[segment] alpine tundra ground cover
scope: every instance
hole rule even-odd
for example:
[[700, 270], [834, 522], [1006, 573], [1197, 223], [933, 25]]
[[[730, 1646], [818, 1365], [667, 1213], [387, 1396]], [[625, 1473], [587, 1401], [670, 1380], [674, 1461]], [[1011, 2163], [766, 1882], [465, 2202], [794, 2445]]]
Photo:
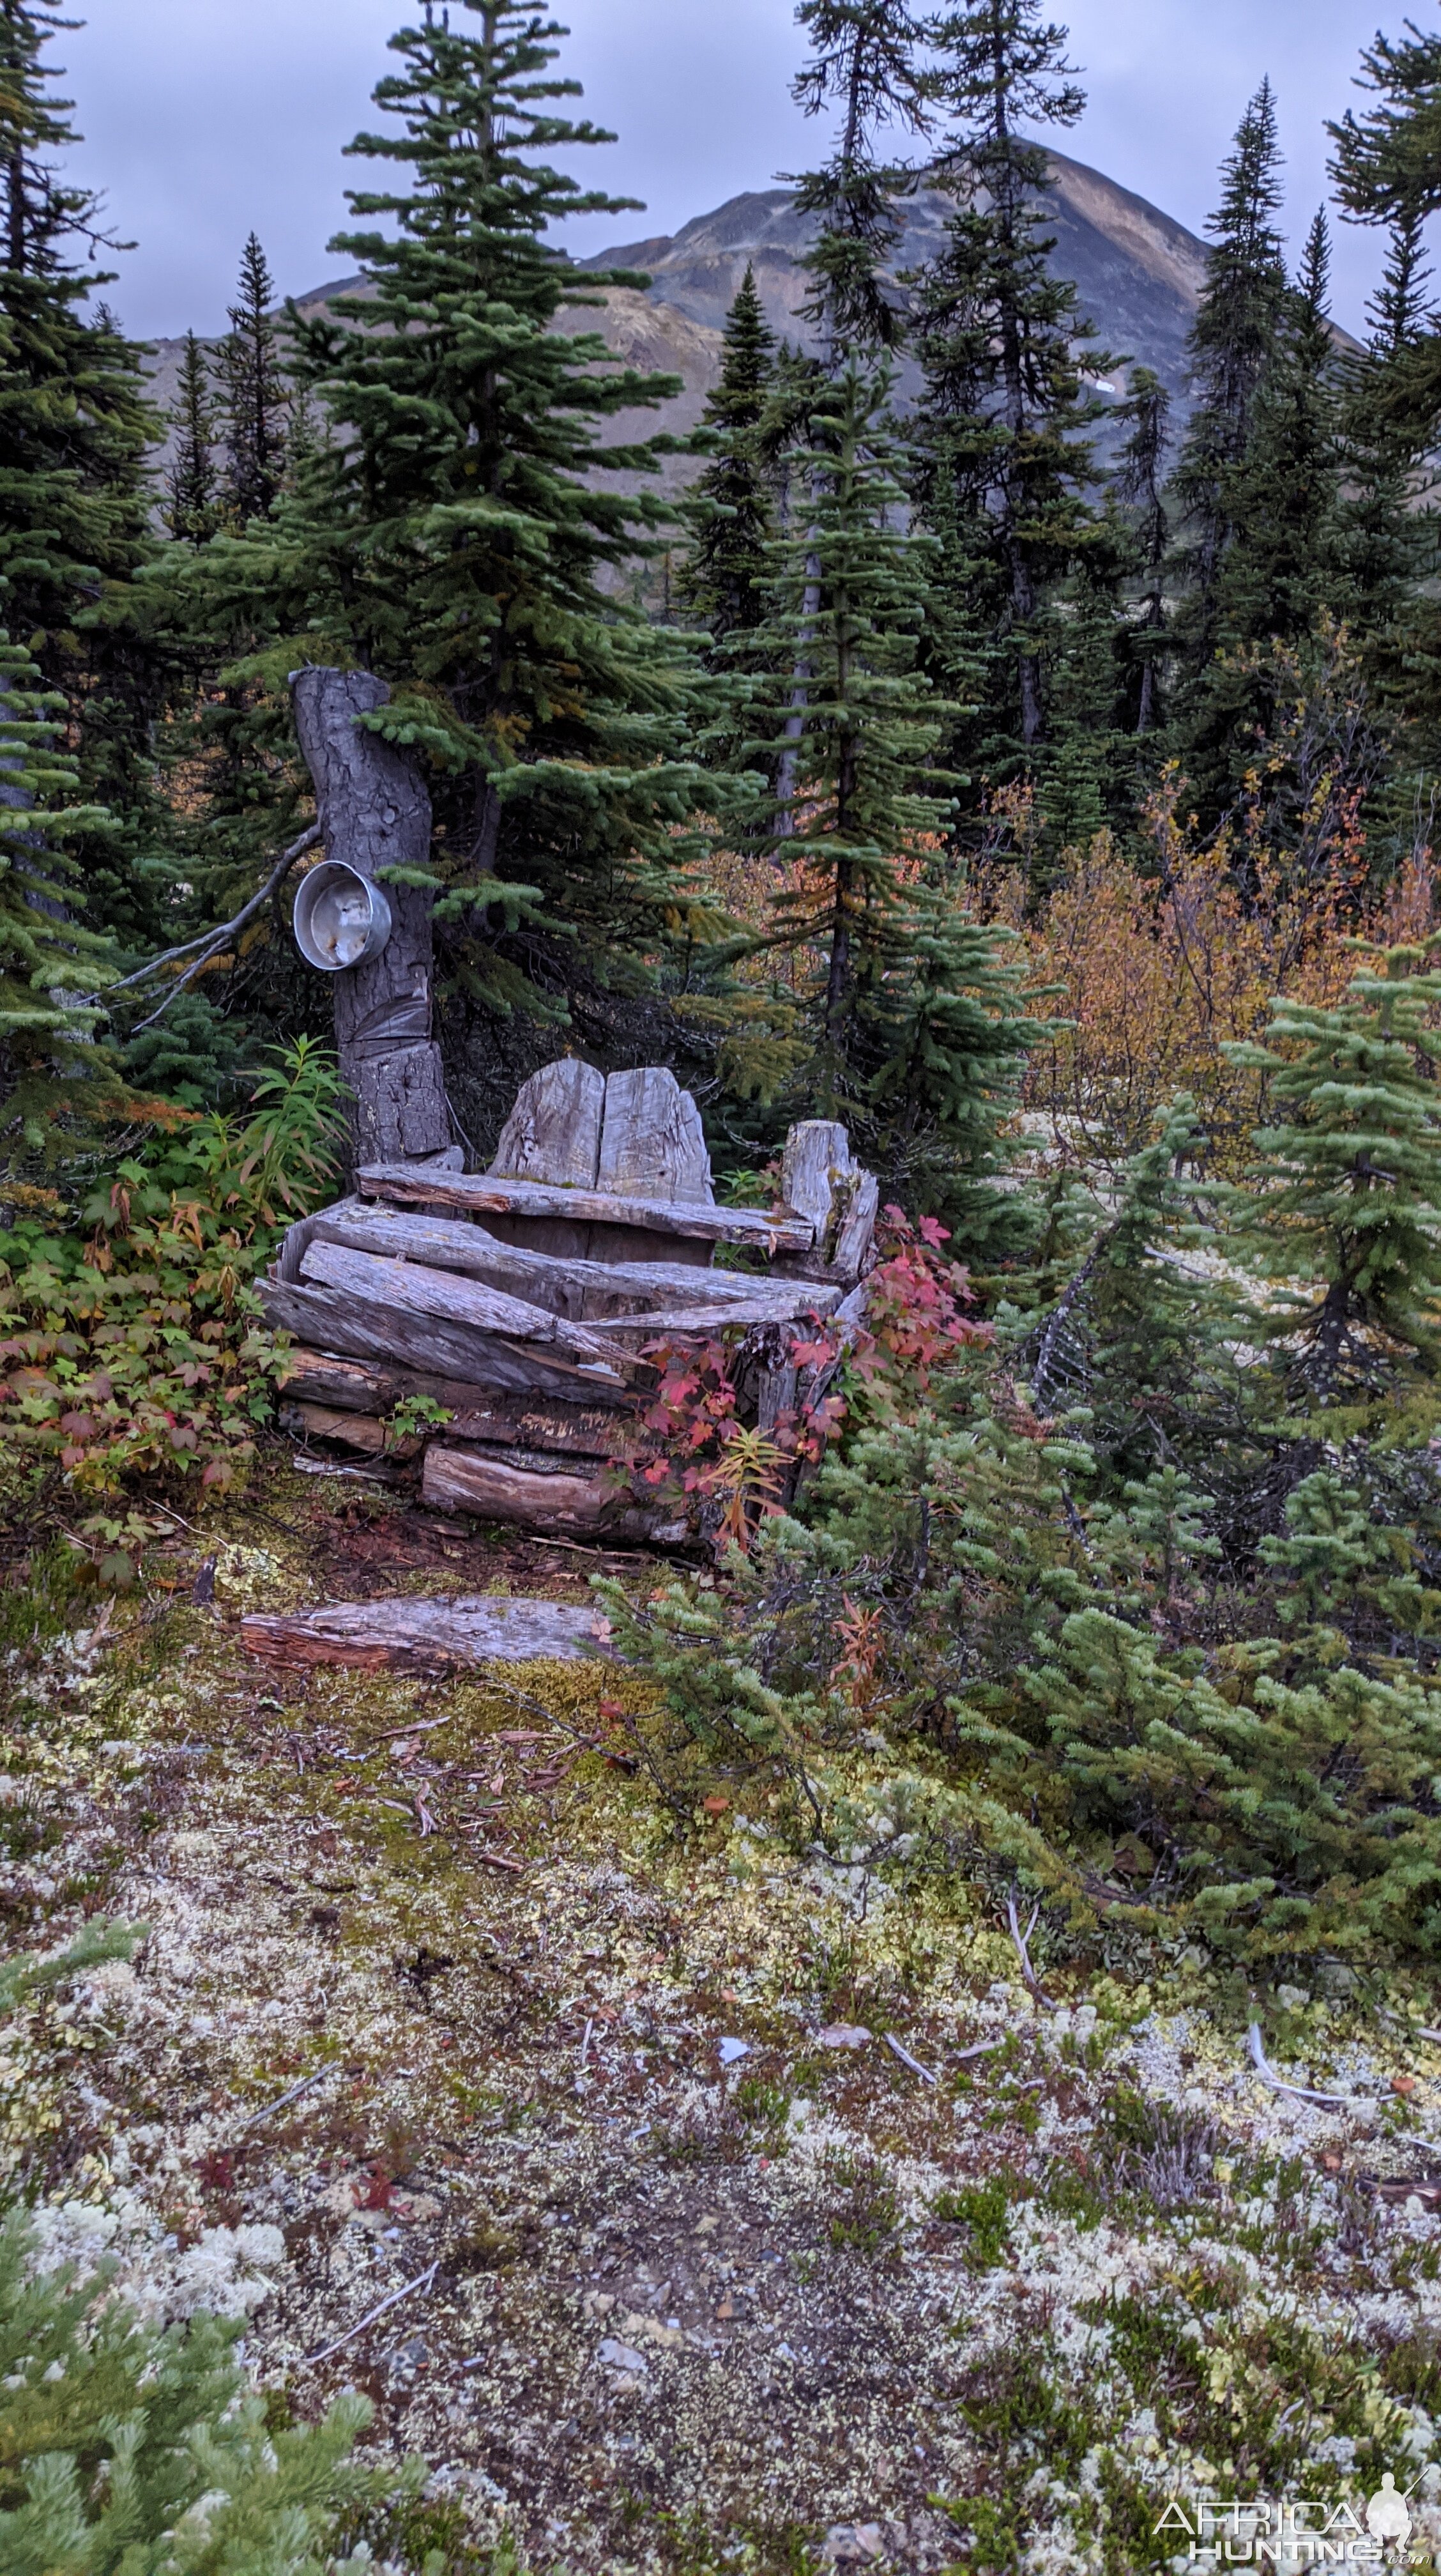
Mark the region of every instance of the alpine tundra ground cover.
[[[1267, 2065], [1327, 2103], [1273, 2089], [1197, 1948], [1080, 1972], [1034, 1927], [1024, 1965], [1000, 1901], [907, 1875], [906, 1856], [852, 1862], [794, 1848], [747, 1780], [696, 1769], [685, 1836], [636, 1756], [664, 1735], [655, 1684], [607, 1663], [498, 1667], [483, 1680], [268, 1670], [242, 1650], [239, 1615], [348, 1591], [524, 1587], [581, 1600], [588, 1564], [572, 1551], [468, 1541], [390, 1496], [277, 1473], [263, 1512], [233, 1503], [200, 1546], [177, 1530], [165, 1592], [100, 1614], [60, 1591], [11, 1597], [7, 1667], [4, 1903], [32, 1949], [51, 1952], [94, 1917], [144, 1924], [140, 1947], [18, 2007], [5, 2027], [5, 2158], [32, 2205], [27, 2265], [115, 2263], [114, 2292], [151, 2318], [244, 2317], [243, 2360], [278, 2428], [357, 2390], [375, 2409], [361, 2449], [421, 2455], [424, 2491], [354, 2511], [380, 2553], [542, 2569], [1135, 2569], [1168, 2563], [1155, 2526], [1172, 2494], [1367, 2498], [1389, 2468], [1411, 2496], [1423, 2566], [1441, 2533], [1433, 2410], [1441, 2411], [1441, 2053], [1421, 1984], [1323, 1970], [1281, 1990]], [[888, 1768], [880, 1730], [849, 1756], [858, 1795]]]

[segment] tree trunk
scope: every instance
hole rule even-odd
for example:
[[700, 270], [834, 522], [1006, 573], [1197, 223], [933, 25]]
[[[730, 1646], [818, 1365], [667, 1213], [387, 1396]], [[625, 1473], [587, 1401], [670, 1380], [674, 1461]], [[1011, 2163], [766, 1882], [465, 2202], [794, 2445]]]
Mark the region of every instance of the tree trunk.
[[[353, 1160], [357, 1166], [419, 1161], [450, 1153], [458, 1165], [439, 1049], [432, 1041], [432, 896], [429, 889], [391, 882], [383, 887], [394, 927], [379, 956], [334, 976], [335, 1036], [341, 1071], [352, 1095], [350, 1115]], [[294, 718], [301, 748], [312, 776], [327, 856], [374, 880], [390, 867], [426, 868], [430, 857], [431, 808], [424, 786], [409, 761], [355, 720], [389, 701], [389, 686], [372, 674], [308, 665], [291, 682]]]

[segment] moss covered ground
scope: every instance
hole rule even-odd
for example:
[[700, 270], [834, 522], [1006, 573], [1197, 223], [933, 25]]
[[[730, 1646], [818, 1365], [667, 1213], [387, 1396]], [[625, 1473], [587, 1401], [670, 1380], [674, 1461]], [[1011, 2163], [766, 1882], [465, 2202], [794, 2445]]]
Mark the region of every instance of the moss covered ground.
[[842, 1860], [789, 1838], [760, 1788], [696, 1765], [657, 1787], [579, 1739], [639, 1747], [659, 1724], [646, 1680], [603, 1663], [497, 1667], [482, 1678], [276, 1672], [243, 1651], [241, 1614], [401, 1590], [524, 1590], [579, 1601], [602, 1565], [644, 1585], [647, 1565], [451, 1526], [360, 1482], [301, 1476], [273, 1461], [261, 1487], [160, 1551], [145, 1589], [106, 1608], [45, 1559], [5, 1595], [0, 1880], [7, 1948], [53, 1949], [96, 1914], [147, 1926], [137, 1957], [27, 2005], [0, 2035], [0, 2144], [9, 2183], [35, 2204], [44, 2261], [115, 2255], [124, 2287], [151, 2314], [246, 2313], [246, 2360], [283, 2420], [352, 2385], [375, 2402], [371, 2440], [425, 2456], [428, 2498], [404, 2551], [439, 2548], [446, 2566], [667, 2576], [854, 2566], [1121, 2576], [1185, 2561], [1168, 2497], [1307, 2497], [1359, 2518], [1386, 2469], [1411, 2493], [1412, 2565], [1435, 2565], [1441, 2477], [1441, 2053], [1432, 1998], [1395, 1982], [1362, 1994], [1344, 1974], [1284, 1990], [1279, 2072], [1342, 2106], [1277, 2093], [1246, 2060], [1244, 2013], [1195, 1951], [1103, 1965], [1055, 1950], [1031, 1993], [993, 1893]]

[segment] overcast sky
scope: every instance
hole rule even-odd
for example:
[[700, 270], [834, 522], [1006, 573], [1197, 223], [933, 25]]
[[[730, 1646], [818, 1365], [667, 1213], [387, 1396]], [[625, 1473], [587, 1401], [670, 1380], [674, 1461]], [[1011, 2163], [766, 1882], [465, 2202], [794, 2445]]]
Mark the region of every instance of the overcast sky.
[[[94, 0], [88, 25], [56, 41], [85, 140], [85, 176], [106, 190], [116, 228], [136, 240], [111, 299], [130, 331], [152, 334], [221, 330], [240, 246], [250, 227], [261, 235], [282, 291], [304, 291], [344, 267], [326, 245], [345, 218], [344, 187], [363, 178], [340, 150], [364, 122], [389, 33], [409, 15], [404, 0]], [[1347, 105], [1361, 47], [1377, 29], [1378, 0], [1073, 0], [1059, 0], [1091, 98], [1086, 120], [1062, 145], [1199, 230], [1214, 197], [1215, 171], [1246, 97], [1266, 72], [1278, 91], [1290, 197], [1288, 220], [1297, 243], [1326, 188], [1324, 118]], [[566, 67], [584, 82], [587, 112], [620, 132], [617, 147], [584, 155], [589, 172], [616, 193], [645, 199], [646, 214], [593, 219], [579, 248], [666, 230], [804, 161], [814, 141], [786, 94], [799, 51], [790, 0], [572, 0]], [[1378, 264], [1374, 239], [1345, 229], [1337, 240], [1337, 317], [1355, 327]], [[1429, 24], [1432, 0], [1393, 0], [1383, 22], [1398, 31], [1405, 9]]]

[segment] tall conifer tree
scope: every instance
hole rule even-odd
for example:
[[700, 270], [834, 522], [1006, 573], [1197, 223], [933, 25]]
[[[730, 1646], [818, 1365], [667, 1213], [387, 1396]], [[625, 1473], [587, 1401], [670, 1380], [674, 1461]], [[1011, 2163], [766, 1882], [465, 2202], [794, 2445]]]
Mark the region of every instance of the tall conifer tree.
[[242, 254], [236, 303], [229, 308], [230, 329], [220, 349], [219, 370], [224, 400], [224, 440], [226, 451], [226, 495], [229, 508], [241, 523], [267, 514], [280, 491], [287, 453], [288, 403], [274, 314], [275, 288], [264, 249], [252, 230]]
[[1234, 532], [1230, 509], [1231, 481], [1245, 454], [1255, 398], [1274, 351], [1288, 291], [1285, 261], [1276, 219], [1281, 197], [1275, 103], [1269, 82], [1264, 80], [1240, 122], [1232, 152], [1223, 166], [1221, 202], [1207, 224], [1214, 241], [1207, 258], [1207, 280], [1189, 342], [1195, 402], [1177, 468], [1176, 489], [1185, 520], [1174, 569], [1186, 592], [1176, 623], [1176, 645], [1188, 677], [1206, 674], [1216, 649], [1221, 566]]
[[178, 389], [170, 416], [175, 447], [167, 478], [169, 501], [165, 517], [172, 536], [193, 543], [204, 542], [218, 527], [216, 459], [215, 455], [216, 409], [207, 354], [193, 330], [187, 333]]
[[1165, 494], [1171, 397], [1153, 370], [1139, 365], [1132, 370], [1121, 415], [1131, 424], [1116, 461], [1113, 488], [1117, 499], [1131, 516], [1136, 611], [1127, 634], [1127, 655], [1132, 675], [1135, 732], [1142, 737], [1154, 731], [1161, 719], [1161, 697], [1168, 622], [1165, 589], [1165, 568], [1172, 538]]
[[1240, 792], [1275, 716], [1278, 678], [1289, 693], [1295, 651], [1302, 652], [1326, 616], [1343, 617], [1350, 603], [1341, 508], [1339, 367], [1328, 315], [1329, 244], [1324, 214], [1317, 214], [1298, 278], [1282, 299], [1273, 322], [1271, 346], [1247, 405], [1243, 443], [1217, 480], [1217, 506], [1226, 536], [1211, 577], [1209, 617], [1212, 657], [1186, 674], [1176, 702], [1175, 738], [1204, 809], [1217, 813]]
[[695, 536], [681, 582], [685, 603], [720, 643], [734, 631], [755, 627], [763, 612], [757, 585], [766, 565], [765, 548], [773, 532], [774, 498], [764, 456], [763, 426], [776, 369], [776, 338], [767, 323], [750, 264], [727, 316], [719, 382], [706, 403], [702, 424], [711, 434], [711, 456], [687, 510]]
[[1084, 430], [1100, 411], [1083, 386], [1077, 354], [1089, 335], [1072, 286], [1052, 275], [1045, 204], [1047, 155], [1021, 128], [1075, 123], [1085, 104], [1064, 57], [1064, 31], [1043, 21], [1037, 0], [971, 0], [937, 20], [938, 92], [948, 122], [937, 180], [954, 198], [944, 247], [916, 279], [915, 342], [924, 378], [919, 430], [923, 451], [922, 504], [928, 523], [947, 543], [944, 583], [968, 594], [982, 638], [982, 704], [964, 739], [965, 756], [993, 777], [1031, 758], [1047, 732], [1047, 666], [1060, 590], [1079, 563], [1094, 528], [1087, 497], [1096, 478]]
[[620, 593], [661, 507], [593, 471], [650, 464], [647, 448], [603, 444], [595, 424], [676, 391], [676, 380], [614, 365], [599, 333], [554, 328], [565, 311], [597, 304], [618, 272], [578, 272], [546, 237], [552, 226], [622, 203], [558, 173], [550, 156], [610, 138], [561, 111], [577, 85], [551, 72], [560, 33], [520, 0], [466, 0], [391, 39], [396, 64], [374, 93], [388, 125], [349, 147], [383, 179], [350, 197], [361, 225], [333, 243], [366, 269], [368, 293], [286, 321], [299, 389], [328, 422], [265, 526], [212, 548], [198, 577], [284, 639], [265, 663], [355, 658], [396, 686], [389, 722], [399, 739], [432, 754], [446, 916], [458, 922], [459, 971], [484, 1007], [557, 1009], [557, 990], [637, 975], [637, 951], [663, 937], [683, 849], [674, 836], [700, 792], [697, 774], [673, 757], [683, 744], [690, 669]]
[[30, 0], [0, 0], [0, 621], [29, 645], [46, 685], [62, 694], [74, 734], [82, 798], [109, 806], [120, 829], [92, 840], [79, 833], [74, 852], [88, 882], [90, 921], [147, 941], [156, 931], [154, 853], [167, 828], [167, 813], [154, 787], [154, 732], [170, 675], [131, 584], [152, 549], [146, 452], [161, 426], [146, 400], [143, 358], [96, 296], [112, 273], [95, 263], [117, 246], [105, 232], [99, 201], [67, 177], [64, 156], [76, 140], [47, 50], [54, 35], [72, 23]]

